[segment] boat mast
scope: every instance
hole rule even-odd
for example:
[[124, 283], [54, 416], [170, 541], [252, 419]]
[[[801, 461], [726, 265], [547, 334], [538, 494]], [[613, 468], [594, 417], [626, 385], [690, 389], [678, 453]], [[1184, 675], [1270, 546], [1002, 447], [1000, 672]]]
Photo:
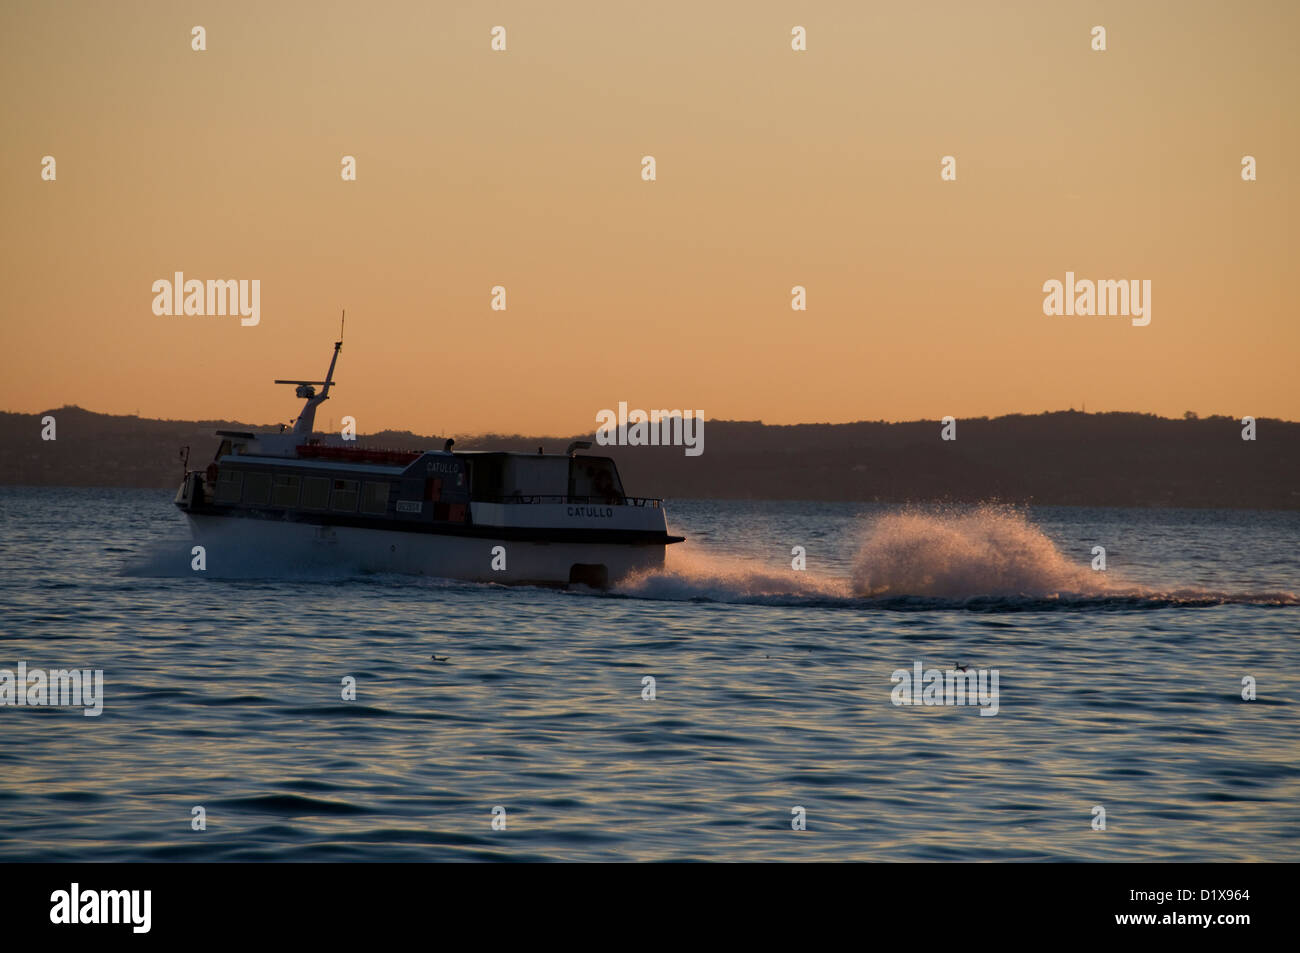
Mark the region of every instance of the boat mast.
[[[316, 408], [329, 398], [330, 388], [334, 385], [333, 375], [342, 344], [343, 330], [346, 313], [344, 309], [340, 327], [340, 339], [335, 342], [332, 358], [324, 381], [276, 380], [277, 384], [297, 384], [295, 395], [307, 401], [294, 424], [293, 432], [297, 434], [309, 434], [313, 431]], [[315, 385], [320, 385], [322, 389], [321, 393], [316, 395]]]

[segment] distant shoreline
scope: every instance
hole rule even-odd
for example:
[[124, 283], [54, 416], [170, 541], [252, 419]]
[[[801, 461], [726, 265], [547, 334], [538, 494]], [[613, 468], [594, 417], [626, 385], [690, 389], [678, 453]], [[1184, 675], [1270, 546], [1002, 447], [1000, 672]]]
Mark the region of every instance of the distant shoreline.
[[[995, 507], [1055, 509], [1095, 509], [1204, 512], [1281, 513], [1300, 511], [1300, 506], [1283, 508], [1219, 507], [1200, 507], [1158, 503], [1120, 505], [1065, 503], [1052, 503], [1037, 501], [1011, 502], [996, 500], [972, 501], [902, 501], [798, 499], [791, 498], [715, 497], [665, 497], [665, 504], [669, 506], [694, 503], [756, 503], [826, 505], [824, 504], [930, 508], [956, 507], [969, 508], [987, 506]], [[0, 483], [0, 490], [116, 490], [135, 491], [171, 495], [174, 487], [50, 484], [12, 484]]]
[[[902, 503], [974, 503], [996, 501], [1010, 504], [1209, 509], [1300, 510], [1300, 423], [1259, 417], [1254, 441], [1243, 440], [1240, 419], [1224, 416], [1177, 420], [1148, 414], [1063, 412], [956, 420], [955, 440], [941, 440], [941, 421], [768, 425], [757, 422], [706, 420], [703, 455], [687, 457], [680, 447], [592, 447], [616, 460], [629, 493], [674, 499], [785, 500]], [[36, 414], [0, 413], [0, 485], [29, 486], [175, 488], [181, 477], [180, 447], [190, 446], [190, 467], [205, 464], [216, 450], [215, 429], [275, 430], [233, 421], [179, 421], [99, 414], [72, 406]], [[595, 440], [589, 433], [566, 436], [486, 435], [456, 438], [456, 449], [561, 450], [572, 440]], [[358, 436], [358, 444], [402, 449], [441, 448], [444, 437], [395, 431]], [[41, 440], [41, 419], [48, 413], [57, 419], [57, 439]]]

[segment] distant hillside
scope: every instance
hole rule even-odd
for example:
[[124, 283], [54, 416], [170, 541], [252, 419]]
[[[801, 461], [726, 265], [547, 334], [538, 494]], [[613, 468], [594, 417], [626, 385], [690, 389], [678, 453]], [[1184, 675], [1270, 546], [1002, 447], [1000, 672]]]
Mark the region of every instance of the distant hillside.
[[[606, 448], [617, 461], [629, 493], [669, 497], [881, 501], [1001, 501], [1089, 505], [1140, 505], [1300, 509], [1300, 423], [1260, 419], [1255, 442], [1242, 441], [1240, 422], [1228, 417], [1174, 420], [1136, 413], [1058, 413], [958, 420], [956, 441], [941, 441], [939, 421], [768, 426], [758, 422], [706, 421], [703, 456], [685, 457], [681, 448]], [[272, 429], [233, 421], [168, 421], [104, 415], [67, 406], [56, 411], [57, 441], [41, 441], [41, 414], [0, 413], [0, 484], [154, 487], [175, 487], [181, 476], [178, 448], [190, 445], [192, 467], [207, 462], [215, 450], [214, 429]], [[487, 436], [458, 439], [457, 449], [562, 449], [571, 439], [595, 439], [589, 434], [570, 437]], [[399, 448], [441, 448], [443, 438], [387, 431], [360, 438], [358, 444]]]

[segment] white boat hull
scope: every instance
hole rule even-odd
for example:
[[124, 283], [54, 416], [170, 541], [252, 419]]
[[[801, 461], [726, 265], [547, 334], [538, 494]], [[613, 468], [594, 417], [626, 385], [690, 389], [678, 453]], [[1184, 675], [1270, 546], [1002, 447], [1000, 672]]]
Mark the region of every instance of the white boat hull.
[[333, 567], [364, 572], [388, 572], [503, 584], [568, 585], [577, 582], [593, 585], [612, 584], [634, 572], [663, 567], [664, 544], [520, 541], [486, 536], [463, 536], [258, 519], [189, 514], [196, 544], [208, 544], [207, 569], [220, 576], [220, 562], [226, 553], [243, 564], [250, 553], [260, 561], [269, 558], [284, 565], [286, 571], [322, 567]]

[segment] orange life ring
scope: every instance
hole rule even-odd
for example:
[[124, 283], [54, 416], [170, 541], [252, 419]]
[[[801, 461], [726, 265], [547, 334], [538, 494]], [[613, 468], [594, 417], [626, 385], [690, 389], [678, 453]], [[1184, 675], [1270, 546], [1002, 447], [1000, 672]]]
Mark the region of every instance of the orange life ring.
[[208, 465], [206, 469], [206, 478], [208, 483], [214, 483], [217, 481], [218, 473], [218, 465], [214, 462]]

